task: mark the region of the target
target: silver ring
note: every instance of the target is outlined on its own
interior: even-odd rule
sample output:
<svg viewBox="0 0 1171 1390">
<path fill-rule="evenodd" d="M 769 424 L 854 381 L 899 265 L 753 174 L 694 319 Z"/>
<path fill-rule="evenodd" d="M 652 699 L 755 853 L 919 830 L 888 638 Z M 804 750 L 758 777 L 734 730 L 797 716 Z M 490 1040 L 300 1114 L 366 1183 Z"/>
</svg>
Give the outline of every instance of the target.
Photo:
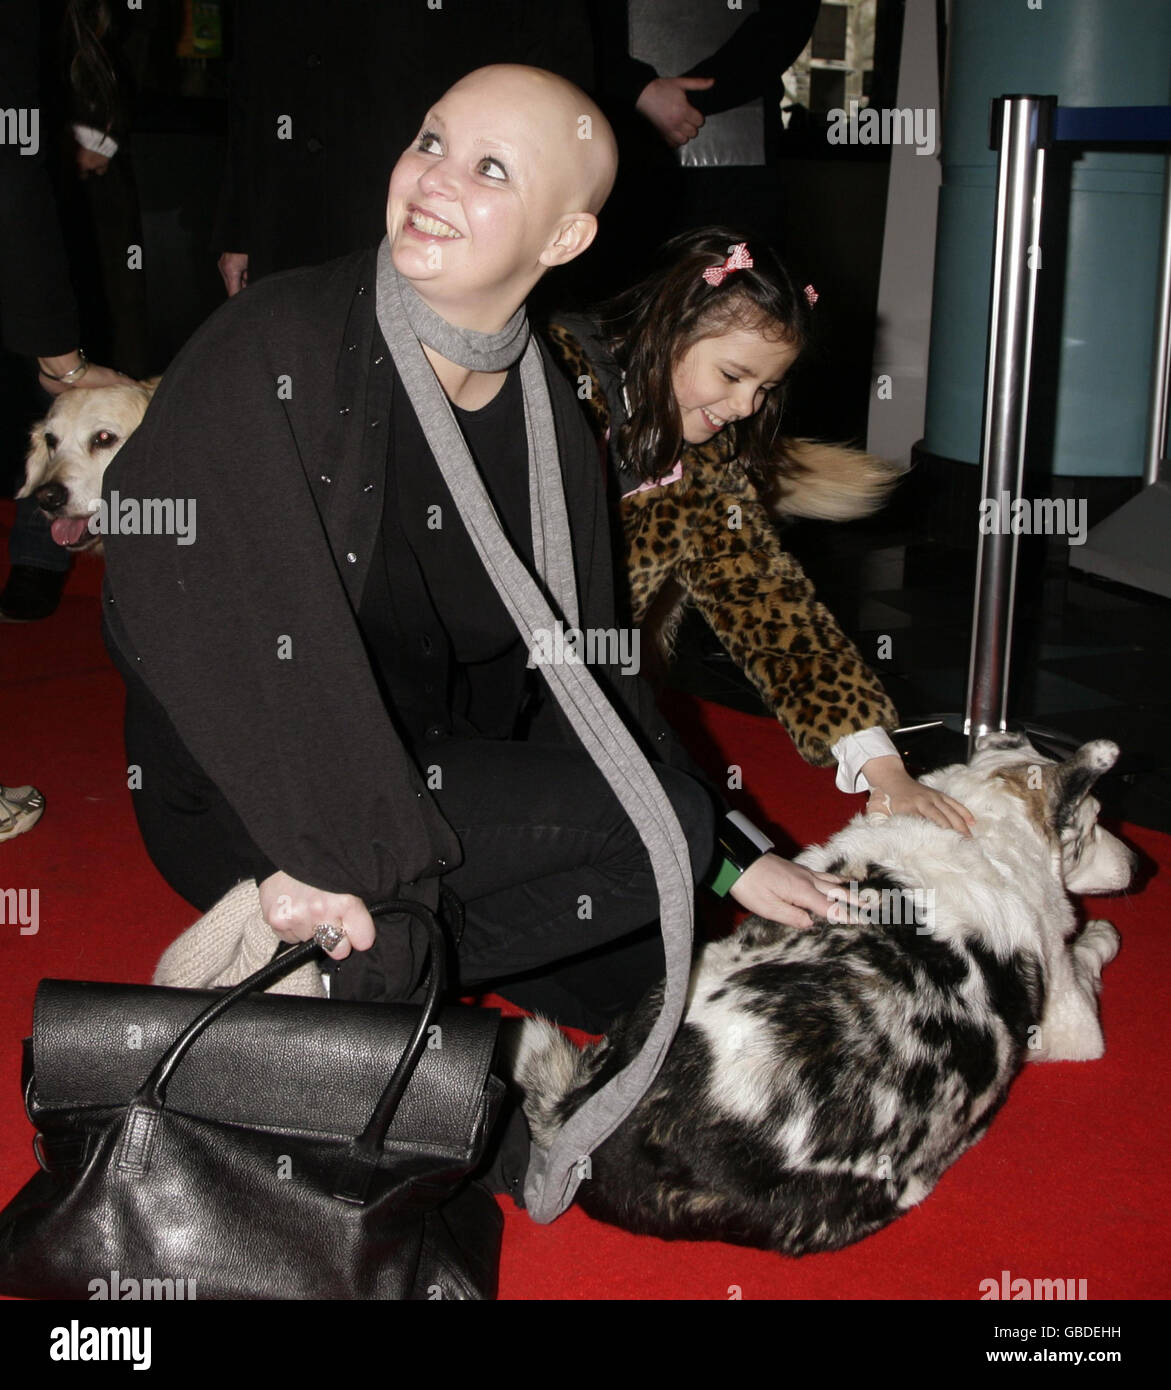
<svg viewBox="0 0 1171 1390">
<path fill-rule="evenodd" d="M 321 923 L 316 926 L 314 934 L 314 941 L 326 951 L 331 951 L 336 948 L 345 937 L 345 933 L 342 928 L 331 923 Z"/>
</svg>

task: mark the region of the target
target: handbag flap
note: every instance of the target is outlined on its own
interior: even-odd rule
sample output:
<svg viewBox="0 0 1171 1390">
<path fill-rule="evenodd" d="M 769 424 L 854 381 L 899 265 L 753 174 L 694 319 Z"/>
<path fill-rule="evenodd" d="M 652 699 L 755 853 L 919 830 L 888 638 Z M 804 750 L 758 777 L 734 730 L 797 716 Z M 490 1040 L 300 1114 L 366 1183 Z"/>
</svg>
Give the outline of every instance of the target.
<svg viewBox="0 0 1171 1390">
<path fill-rule="evenodd" d="M 364 1129 L 420 1016 L 418 1006 L 344 1001 L 258 993 L 241 999 L 197 1038 L 166 1087 L 167 1108 L 214 1121 L 351 1138 Z M 128 1104 L 181 1029 L 223 992 L 49 979 L 39 983 L 34 1009 L 33 1058 L 35 1104 L 46 1109 Z M 497 1010 L 454 1006 L 442 1009 L 387 1134 L 387 1146 L 464 1152 L 475 1142 L 499 1024 Z"/>
</svg>

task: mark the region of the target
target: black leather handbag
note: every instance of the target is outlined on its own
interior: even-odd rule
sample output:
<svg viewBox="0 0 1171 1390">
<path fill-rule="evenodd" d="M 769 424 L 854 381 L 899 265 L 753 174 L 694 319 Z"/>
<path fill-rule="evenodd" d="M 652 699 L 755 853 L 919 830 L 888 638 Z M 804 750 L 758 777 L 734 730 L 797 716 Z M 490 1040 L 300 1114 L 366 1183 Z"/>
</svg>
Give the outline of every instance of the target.
<svg viewBox="0 0 1171 1390">
<path fill-rule="evenodd" d="M 395 900 L 370 910 L 412 914 L 426 925 L 431 943 L 427 996 L 421 1005 L 365 1003 L 256 993 L 319 952 L 314 941 L 295 946 L 226 993 L 45 979 L 37 989 L 32 1040 L 25 1040 L 24 1092 L 40 1171 L 0 1214 L 0 1293 L 35 1298 L 90 1298 L 131 1279 L 139 1297 L 225 1299 L 486 1299 L 495 1297 L 503 1216 L 492 1194 L 467 1178 L 478 1164 L 505 1088 L 491 1072 L 499 1021 L 497 1010 L 439 1006 L 444 983 L 444 939 L 435 915 L 418 903 Z"/>
</svg>

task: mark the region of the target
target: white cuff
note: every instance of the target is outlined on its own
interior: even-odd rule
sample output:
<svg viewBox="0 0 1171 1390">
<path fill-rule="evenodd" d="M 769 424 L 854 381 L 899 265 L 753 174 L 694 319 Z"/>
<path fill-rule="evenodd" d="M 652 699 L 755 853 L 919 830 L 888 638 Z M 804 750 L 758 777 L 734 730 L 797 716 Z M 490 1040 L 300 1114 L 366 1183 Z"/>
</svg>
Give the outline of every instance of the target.
<svg viewBox="0 0 1171 1390">
<path fill-rule="evenodd" d="M 839 764 L 836 782 L 838 789 L 846 793 L 864 792 L 872 789 L 861 769 L 872 758 L 899 754 L 888 733 L 880 727 L 873 727 L 847 736 L 839 740 L 831 749 Z"/>
<path fill-rule="evenodd" d="M 76 142 L 89 151 L 111 158 L 116 154 L 119 147 L 117 142 L 111 137 L 92 127 L 79 123 L 73 123 L 72 128 Z"/>
</svg>

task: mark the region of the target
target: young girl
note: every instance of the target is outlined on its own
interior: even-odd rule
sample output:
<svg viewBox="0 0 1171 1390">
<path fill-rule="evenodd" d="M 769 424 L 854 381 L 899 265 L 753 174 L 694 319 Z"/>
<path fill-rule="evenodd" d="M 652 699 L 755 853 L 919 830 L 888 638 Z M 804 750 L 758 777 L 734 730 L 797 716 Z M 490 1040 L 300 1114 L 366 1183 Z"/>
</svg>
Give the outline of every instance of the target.
<svg viewBox="0 0 1171 1390">
<path fill-rule="evenodd" d="M 734 660 L 742 667 L 810 764 L 838 764 L 837 786 L 845 792 L 869 791 L 873 813 L 914 813 L 964 833 L 973 820 L 964 806 L 910 778 L 890 737 L 899 717 L 879 680 L 816 596 L 799 563 L 783 549 L 772 512 L 842 520 L 866 514 L 879 506 L 894 477 L 879 461 L 861 453 L 786 439 L 780 434 L 784 378 L 805 344 L 814 289 L 799 290 L 771 251 L 724 227 L 709 227 L 680 235 L 665 245 L 660 270 L 586 317 L 561 317 L 551 334 L 589 407 L 618 482 L 633 619 L 659 629 L 668 648 L 686 602 L 697 606 Z"/>
</svg>

